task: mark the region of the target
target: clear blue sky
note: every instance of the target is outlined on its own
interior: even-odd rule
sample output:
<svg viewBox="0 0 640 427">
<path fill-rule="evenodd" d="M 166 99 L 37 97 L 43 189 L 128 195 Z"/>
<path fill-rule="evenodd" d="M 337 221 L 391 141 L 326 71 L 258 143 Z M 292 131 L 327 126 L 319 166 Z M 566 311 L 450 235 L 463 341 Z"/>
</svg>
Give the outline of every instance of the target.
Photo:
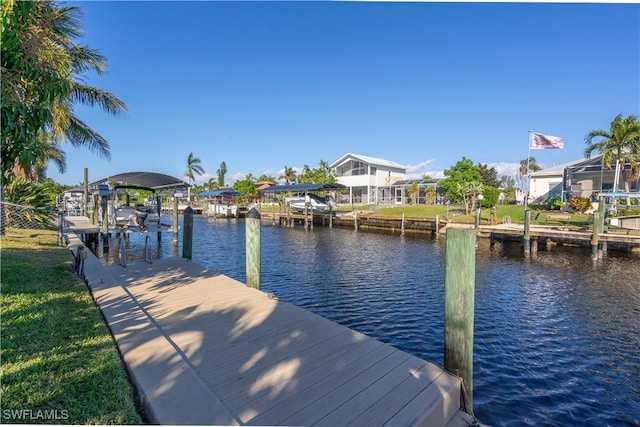
<svg viewBox="0 0 640 427">
<path fill-rule="evenodd" d="M 62 184 L 79 185 L 87 166 L 90 181 L 129 171 L 151 171 L 184 178 L 189 152 L 199 158 L 207 174 L 196 179 L 199 184 L 214 176 L 222 161 L 226 161 L 228 184 L 249 174 L 280 176 L 284 167 L 316 167 L 321 159 L 330 163 L 348 152 L 387 159 L 409 167 L 410 174 L 437 176 L 464 157 L 495 166 L 501 174 L 513 174 L 519 161 L 528 157 L 528 130 L 564 137 L 565 149 L 530 151 L 546 167 L 582 158 L 585 134 L 593 129 L 606 128 L 617 114 L 640 114 L 640 5 L 634 4 L 277 2 L 72 2 L 85 10 L 83 41 L 109 58 L 108 76 L 87 75 L 86 82 L 117 94 L 128 106 L 129 112 L 115 119 L 97 108 L 77 107 L 76 114 L 109 140 L 112 156 L 110 163 L 88 150 L 66 146 L 68 171 L 62 176 L 51 166 L 47 175 Z"/>
</svg>

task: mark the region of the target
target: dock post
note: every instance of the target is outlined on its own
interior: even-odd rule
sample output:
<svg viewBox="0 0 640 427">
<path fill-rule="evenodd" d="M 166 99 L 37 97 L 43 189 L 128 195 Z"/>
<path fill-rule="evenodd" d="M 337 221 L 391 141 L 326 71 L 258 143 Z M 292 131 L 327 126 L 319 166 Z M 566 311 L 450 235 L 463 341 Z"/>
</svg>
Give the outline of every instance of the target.
<svg viewBox="0 0 640 427">
<path fill-rule="evenodd" d="M 275 216 L 276 218 L 275 211 L 275 203 L 272 203 L 272 226 L 275 226 Z"/>
<path fill-rule="evenodd" d="M 64 236 L 63 230 L 64 226 L 64 211 L 60 211 L 59 214 L 58 229 L 59 227 L 58 234 L 58 238 L 59 246 L 63 246 Z"/>
<path fill-rule="evenodd" d="M 354 211 L 354 226 L 355 230 L 358 230 L 358 212 L 356 211 Z"/>
<path fill-rule="evenodd" d="M 88 217 L 88 201 L 89 197 L 88 184 L 88 168 L 85 167 L 83 170 L 83 197 L 82 214 Z"/>
<path fill-rule="evenodd" d="M 405 231 L 405 213 L 402 213 L 401 226 L 401 235 L 404 235 Z"/>
<path fill-rule="evenodd" d="M 173 242 L 177 247 L 178 239 L 178 197 L 174 196 L 173 201 L 173 219 L 172 223 L 173 233 Z"/>
<path fill-rule="evenodd" d="M 124 233 L 120 233 L 119 238 L 119 249 L 118 253 L 119 257 L 119 264 L 124 267 L 126 267 L 127 263 L 126 244 L 125 237 Z"/>
<path fill-rule="evenodd" d="M 108 196 L 102 196 L 101 202 L 102 216 L 102 232 L 106 235 L 108 235 L 109 231 L 108 216 Z"/>
<path fill-rule="evenodd" d="M 475 265 L 477 232 L 473 230 L 455 229 L 447 229 L 446 235 L 445 258 L 445 326 L 444 357 L 445 369 L 461 377 L 464 387 L 467 392 L 470 406 L 469 410 L 473 409 L 473 344 L 474 322 L 475 284 Z"/>
<path fill-rule="evenodd" d="M 530 254 L 530 224 L 531 214 L 530 210 L 525 210 L 524 227 L 523 243 L 525 256 L 529 256 Z"/>
<path fill-rule="evenodd" d="M 329 228 L 332 229 L 333 223 L 332 218 L 333 220 L 333 213 L 331 209 L 330 208 L 329 215 Z"/>
<path fill-rule="evenodd" d="M 254 207 L 246 214 L 246 274 L 247 286 L 260 290 L 261 251 L 261 221 L 260 214 Z"/>
<path fill-rule="evenodd" d="M 435 222 L 435 235 L 437 236 L 439 235 L 440 221 L 440 215 L 436 215 Z"/>
<path fill-rule="evenodd" d="M 598 258 L 599 232 L 599 228 L 600 224 L 599 217 L 599 212 L 595 211 L 593 214 L 593 232 L 591 241 L 592 253 L 592 259 L 595 260 Z"/>
<path fill-rule="evenodd" d="M 480 209 L 478 208 L 475 213 L 475 230 L 478 231 L 480 222 Z"/>
<path fill-rule="evenodd" d="M 193 232 L 193 210 L 191 206 L 187 206 L 184 211 L 183 216 L 183 253 L 182 257 L 191 260 L 192 258 Z"/>
<path fill-rule="evenodd" d="M 606 206 L 606 202 L 604 196 L 600 196 L 599 199 L 598 211 L 599 215 L 599 231 L 602 235 L 602 233 L 606 233 L 605 226 Z"/>
<path fill-rule="evenodd" d="M 539 237 L 535 236 L 531 238 L 531 253 L 536 254 L 538 251 L 538 238 Z"/>
</svg>

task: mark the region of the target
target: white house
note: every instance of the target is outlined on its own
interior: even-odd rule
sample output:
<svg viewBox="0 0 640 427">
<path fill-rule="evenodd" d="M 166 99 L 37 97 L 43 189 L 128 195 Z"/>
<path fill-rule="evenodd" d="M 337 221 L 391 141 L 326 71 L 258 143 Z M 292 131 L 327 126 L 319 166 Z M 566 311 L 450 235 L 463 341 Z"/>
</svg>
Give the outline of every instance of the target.
<svg viewBox="0 0 640 427">
<path fill-rule="evenodd" d="M 392 187 L 395 182 L 406 178 L 406 167 L 389 160 L 350 153 L 347 153 L 329 165 L 336 171 L 337 181 L 347 187 L 350 193 L 338 202 L 354 204 L 391 204 L 396 202 L 396 196 Z M 403 200 L 400 193 L 400 200 Z"/>
<path fill-rule="evenodd" d="M 581 159 L 530 173 L 529 190 L 529 203 L 536 204 L 544 203 L 548 199 L 554 196 L 563 197 L 563 181 L 566 167 L 567 168 L 584 161 Z"/>
</svg>

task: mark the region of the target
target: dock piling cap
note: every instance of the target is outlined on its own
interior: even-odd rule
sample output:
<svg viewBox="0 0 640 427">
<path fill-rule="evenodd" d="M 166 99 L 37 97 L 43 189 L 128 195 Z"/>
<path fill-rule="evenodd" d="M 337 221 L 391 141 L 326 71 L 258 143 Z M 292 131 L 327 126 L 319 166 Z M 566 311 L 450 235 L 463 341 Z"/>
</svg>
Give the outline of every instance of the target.
<svg viewBox="0 0 640 427">
<path fill-rule="evenodd" d="M 261 217 L 259 211 L 255 208 L 251 208 L 247 214 L 246 213 L 246 218 L 251 218 L 260 219 Z"/>
</svg>

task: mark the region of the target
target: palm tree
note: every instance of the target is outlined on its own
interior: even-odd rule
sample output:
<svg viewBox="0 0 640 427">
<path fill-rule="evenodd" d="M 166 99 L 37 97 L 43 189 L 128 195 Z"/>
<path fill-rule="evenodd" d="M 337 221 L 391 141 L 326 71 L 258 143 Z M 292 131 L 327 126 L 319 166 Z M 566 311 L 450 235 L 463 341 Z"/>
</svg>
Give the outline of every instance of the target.
<svg viewBox="0 0 640 427">
<path fill-rule="evenodd" d="M 296 181 L 297 177 L 295 170 L 292 168 L 288 167 L 285 165 L 283 173 L 284 174 L 277 179 L 280 180 L 284 179 L 287 185 L 291 183 Z"/>
<path fill-rule="evenodd" d="M 195 181 L 194 174 L 201 175 L 205 173 L 204 169 L 200 166 L 201 160 L 193 155 L 192 151 L 188 157 L 187 162 L 187 166 L 186 175 L 188 179 L 190 184 Z M 188 189 L 188 202 L 191 202 L 190 195 L 190 186 Z"/>
<path fill-rule="evenodd" d="M 75 147 L 85 147 L 95 152 L 101 157 L 110 159 L 109 143 L 103 137 L 75 115 L 73 106 L 77 103 L 92 106 L 96 105 L 112 115 L 127 111 L 125 103 L 113 94 L 82 83 L 82 72 L 93 71 L 99 75 L 105 74 L 107 67 L 107 59 L 97 51 L 86 46 L 78 45 L 74 40 L 82 34 L 81 26 L 78 18 L 82 12 L 77 6 L 60 7 L 51 1 L 30 2 L 27 14 L 39 31 L 29 27 L 29 33 L 45 34 L 46 41 L 37 47 L 40 58 L 53 58 L 41 65 L 44 69 L 58 64 L 57 83 L 61 89 L 44 104 L 45 110 L 41 117 L 40 128 L 36 136 L 31 136 L 25 145 L 16 147 L 17 155 L 13 163 L 16 170 L 22 169 L 22 175 L 29 175 L 29 169 L 36 164 L 45 165 L 52 159 L 62 172 L 66 167 L 66 160 L 61 147 L 64 142 L 69 142 Z M 3 96 L 11 86 L 11 82 L 3 87 Z M 49 138 L 42 136 L 43 131 L 50 135 Z M 3 120 L 6 111 L 3 101 Z M 5 62 L 3 58 L 3 75 L 5 70 Z M 19 76 L 21 71 L 16 71 Z"/>
<path fill-rule="evenodd" d="M 409 186 L 407 190 L 408 195 L 410 199 L 410 204 L 418 204 L 419 189 L 419 185 L 417 181 L 413 181 Z"/>
<path fill-rule="evenodd" d="M 585 136 L 585 140 L 587 147 L 585 150 L 585 157 L 590 158 L 593 152 L 600 152 L 602 165 L 604 168 L 611 169 L 613 161 L 623 165 L 622 175 L 623 178 L 624 190 L 627 194 L 630 190 L 630 182 L 640 176 L 640 122 L 636 116 L 632 115 L 625 118 L 619 113 L 611 123 L 609 130 L 597 129 L 590 132 Z M 623 166 L 628 162 L 630 166 L 628 170 Z"/>
<path fill-rule="evenodd" d="M 543 168 L 537 164 L 537 160 L 532 155 L 527 158 L 520 161 L 519 168 L 517 174 L 517 179 L 520 184 L 520 189 L 525 192 L 525 206 L 528 199 L 528 178 L 531 171 L 535 172 L 540 170 Z"/>
<path fill-rule="evenodd" d="M 222 188 L 225 184 L 225 176 L 227 172 L 227 167 L 225 161 L 221 162 L 220 167 L 216 172 L 216 173 L 218 177 L 218 186 Z"/>
<path fill-rule="evenodd" d="M 220 188 L 219 183 L 217 178 L 212 177 L 207 181 L 206 186 L 207 190 L 210 191 L 216 190 Z"/>
</svg>

